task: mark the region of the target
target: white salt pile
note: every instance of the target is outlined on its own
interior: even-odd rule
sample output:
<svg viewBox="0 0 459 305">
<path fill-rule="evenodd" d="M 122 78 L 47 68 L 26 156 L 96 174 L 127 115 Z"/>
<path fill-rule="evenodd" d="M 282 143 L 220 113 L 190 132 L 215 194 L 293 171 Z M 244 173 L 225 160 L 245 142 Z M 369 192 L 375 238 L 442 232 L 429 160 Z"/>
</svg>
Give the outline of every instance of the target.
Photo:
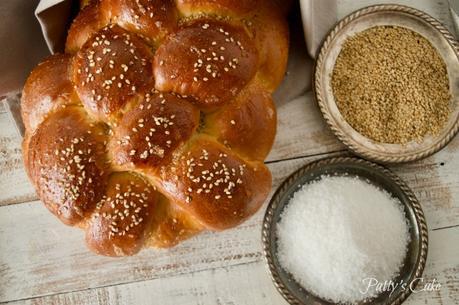
<svg viewBox="0 0 459 305">
<path fill-rule="evenodd" d="M 281 219 L 277 226 L 278 248 L 279 260 L 284 269 L 290 273 L 298 283 L 308 291 L 322 298 L 335 302 L 352 303 L 378 295 L 375 287 L 368 288 L 369 278 L 373 278 L 382 283 L 390 280 L 397 276 L 406 254 L 409 240 L 409 232 L 403 209 L 398 199 L 394 198 L 388 193 L 371 184 L 356 177 L 337 177 L 323 176 L 321 179 L 304 186 L 295 194 L 281 215 Z"/>
</svg>

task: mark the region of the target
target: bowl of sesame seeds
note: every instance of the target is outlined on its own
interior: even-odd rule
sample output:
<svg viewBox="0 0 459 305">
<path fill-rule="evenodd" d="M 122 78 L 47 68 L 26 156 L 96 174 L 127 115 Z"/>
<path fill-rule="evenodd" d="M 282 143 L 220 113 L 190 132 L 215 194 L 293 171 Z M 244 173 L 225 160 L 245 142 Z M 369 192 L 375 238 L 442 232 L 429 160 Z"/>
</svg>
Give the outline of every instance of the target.
<svg viewBox="0 0 459 305">
<path fill-rule="evenodd" d="M 429 156 L 446 146 L 459 130 L 459 45 L 450 32 L 439 22 L 425 13 L 412 8 L 400 5 L 376 5 L 359 10 L 341 20 L 329 34 L 324 41 L 317 60 L 314 75 L 314 89 L 316 98 L 324 118 L 335 135 L 353 152 L 369 160 L 386 163 L 397 163 L 413 161 Z"/>
</svg>

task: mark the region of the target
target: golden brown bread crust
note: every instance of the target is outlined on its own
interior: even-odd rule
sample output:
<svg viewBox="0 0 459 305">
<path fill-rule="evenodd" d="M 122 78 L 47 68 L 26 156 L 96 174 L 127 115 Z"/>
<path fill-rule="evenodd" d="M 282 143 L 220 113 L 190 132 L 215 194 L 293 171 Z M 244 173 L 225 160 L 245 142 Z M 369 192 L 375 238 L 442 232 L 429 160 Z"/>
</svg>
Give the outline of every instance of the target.
<svg viewBox="0 0 459 305">
<path fill-rule="evenodd" d="M 26 167 L 40 197 L 48 208 L 52 212 L 65 223 L 70 224 L 78 223 L 90 214 L 101 197 L 101 193 L 106 179 L 106 171 L 105 146 L 106 136 L 103 128 L 88 121 L 88 117 L 81 107 L 68 107 L 58 111 L 45 120 L 33 135 L 28 139 L 27 160 Z"/>
<path fill-rule="evenodd" d="M 52 110 L 74 103 L 78 103 L 78 99 L 72 97 L 73 89 L 73 85 L 70 78 L 70 64 L 71 56 L 64 54 L 58 54 L 49 57 L 37 66 L 32 72 L 25 84 L 23 91 L 22 114 L 23 121 L 25 126 L 28 131 L 33 131 L 46 117 Z"/>
<path fill-rule="evenodd" d="M 180 242 L 197 234 L 203 230 L 203 226 L 199 223 L 185 211 L 175 204 L 171 204 L 171 201 L 165 197 L 161 197 L 156 206 L 148 238 L 147 245 L 150 246 L 162 248 L 172 247 Z"/>
<path fill-rule="evenodd" d="M 265 199 L 271 187 L 271 176 L 269 171 L 263 163 L 256 162 L 250 163 L 242 159 L 222 145 L 216 143 L 213 139 L 202 136 L 195 140 L 189 145 L 189 149 L 182 154 L 178 162 L 172 164 L 162 173 L 161 182 L 163 190 L 176 200 L 177 204 L 187 211 L 208 229 L 221 230 L 236 226 L 257 211 Z"/>
<path fill-rule="evenodd" d="M 66 43 L 66 53 L 74 53 L 79 50 L 88 39 L 96 32 L 103 27 L 109 23 L 108 15 L 102 11 L 101 12 L 100 6 L 98 1 L 91 1 L 89 4 L 85 5 L 77 16 L 72 23 L 68 32 Z"/>
<path fill-rule="evenodd" d="M 273 5 L 261 7 L 259 14 L 255 15 L 253 19 L 249 23 L 248 27 L 252 34 L 259 50 L 260 61 L 260 65 L 258 74 L 269 91 L 274 91 L 280 84 L 283 79 L 288 57 L 288 47 L 289 35 L 288 26 L 281 16 L 282 11 L 277 10 Z"/>
<path fill-rule="evenodd" d="M 90 113 L 100 119 L 112 118 L 114 114 L 119 114 L 129 101 L 139 93 L 144 93 L 152 82 L 152 66 L 151 62 L 152 54 L 147 45 L 135 34 L 126 31 L 115 25 L 111 25 L 102 29 L 90 38 L 76 54 L 73 61 L 72 72 L 76 91 L 83 104 Z"/>
<path fill-rule="evenodd" d="M 187 100 L 168 93 L 159 93 L 153 92 L 147 94 L 139 104 L 133 109 L 125 114 L 114 131 L 109 150 L 113 153 L 112 160 L 118 165 L 137 168 L 147 168 L 155 172 L 172 161 L 172 154 L 177 148 L 186 143 L 199 125 L 199 111 Z"/>
<path fill-rule="evenodd" d="M 263 0 L 240 0 L 236 1 L 232 0 L 176 0 L 177 6 L 180 12 L 186 16 L 189 16 L 195 14 L 204 14 L 231 15 L 238 16 L 245 15 L 251 13 L 255 10 L 260 7 Z"/>
<path fill-rule="evenodd" d="M 235 98 L 233 102 L 226 105 L 219 110 L 207 116 L 204 132 L 216 136 L 220 143 L 237 152 L 248 159 L 262 161 L 266 158 L 272 146 L 276 132 L 276 110 L 270 94 L 266 89 L 257 82 L 252 82 Z"/>
<path fill-rule="evenodd" d="M 257 51 L 242 27 L 238 28 L 223 22 L 204 19 L 195 21 L 179 28 L 175 33 L 171 34 L 155 53 L 154 66 L 154 72 L 157 89 L 161 91 L 171 91 L 184 95 L 194 97 L 201 107 L 208 109 L 213 109 L 233 99 L 255 74 L 258 62 L 258 56 Z"/>
<path fill-rule="evenodd" d="M 108 18 L 126 30 L 138 34 L 152 44 L 158 44 L 170 33 L 176 28 L 178 20 L 178 13 L 172 1 L 158 0 L 101 0 L 101 10 L 108 13 Z"/>
<path fill-rule="evenodd" d="M 87 246 L 98 254 L 112 256 L 134 255 L 143 247 L 170 247 L 204 230 L 222 230 L 238 225 L 256 212 L 268 196 L 271 186 L 271 174 L 263 162 L 272 146 L 276 129 L 276 113 L 271 94 L 283 78 L 287 59 L 288 31 L 283 15 L 273 1 L 249 0 L 234 1 L 224 0 L 94 0 L 84 6 L 69 30 L 66 47 L 67 54 L 51 56 L 31 73 L 23 92 L 22 113 L 26 128 L 23 146 L 24 161 L 28 174 L 44 204 L 64 223 L 85 229 Z"/>
<path fill-rule="evenodd" d="M 241 0 L 237 1 L 229 0 L 176 0 L 177 6 L 181 14 L 188 16 L 204 14 L 212 15 L 216 14 L 223 18 L 230 18 L 231 22 L 237 19 L 243 24 L 251 39 L 255 41 L 259 54 L 260 73 L 263 77 L 264 83 L 269 89 L 269 91 L 274 91 L 279 85 L 283 78 L 288 56 L 288 43 L 289 35 L 288 26 L 285 20 L 284 16 L 288 11 L 291 5 L 291 0 L 276 1 L 256 0 Z"/>
<path fill-rule="evenodd" d="M 143 245 L 144 240 L 147 235 L 149 227 L 153 218 L 151 217 L 155 210 L 159 199 L 159 195 L 150 184 L 138 176 L 124 172 L 111 174 L 105 193 L 99 203 L 90 221 L 86 230 L 86 240 L 89 247 L 94 251 L 105 255 L 116 256 L 132 255 L 138 252 Z"/>
</svg>

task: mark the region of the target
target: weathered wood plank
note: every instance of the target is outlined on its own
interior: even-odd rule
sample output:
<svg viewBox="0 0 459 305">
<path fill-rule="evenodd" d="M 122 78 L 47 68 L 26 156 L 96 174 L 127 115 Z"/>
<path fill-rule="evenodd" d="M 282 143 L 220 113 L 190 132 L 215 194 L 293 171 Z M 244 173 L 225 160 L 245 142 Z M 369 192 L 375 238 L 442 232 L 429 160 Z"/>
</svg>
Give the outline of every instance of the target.
<svg viewBox="0 0 459 305">
<path fill-rule="evenodd" d="M 36 196 L 32 187 L 28 180 L 22 163 L 21 146 L 21 138 L 17 132 L 13 124 L 9 119 L 7 113 L 5 112 L 0 113 L 0 205 L 19 202 L 34 200 Z"/>
<path fill-rule="evenodd" d="M 271 152 L 267 159 L 268 162 L 290 158 L 301 157 L 316 154 L 326 153 L 344 149 L 345 148 L 334 136 L 328 128 L 323 120 L 319 109 L 311 92 L 303 96 L 298 98 L 290 102 L 278 105 L 278 123 L 276 139 Z"/>
<path fill-rule="evenodd" d="M 149 305 L 153 304 L 174 305 L 202 305 L 206 304 L 213 305 L 252 305 L 256 304 L 273 305 L 287 305 L 284 299 L 277 293 L 266 272 L 265 267 L 260 260 L 254 263 L 210 270 L 172 277 L 108 287 L 29 300 L 6 304 L 25 304 L 36 305 L 53 304 L 57 305 L 70 304 L 109 304 L 114 305 L 123 304 Z"/>
<path fill-rule="evenodd" d="M 260 228 L 264 208 L 247 222 L 237 228 L 216 234 L 205 233 L 170 250 L 147 250 L 134 257 L 119 259 L 110 259 L 96 256 L 87 251 L 84 245 L 82 232 L 76 229 L 65 227 L 38 202 L 0 207 L 0 277 L 5 279 L 0 290 L 0 301 L 7 301 L 29 297 L 97 287 L 135 281 L 151 279 L 185 273 L 191 273 L 208 269 L 254 262 L 260 259 Z M 396 169 L 409 183 L 416 191 L 425 209 L 428 223 L 430 229 L 459 224 L 458 210 L 457 205 L 459 201 L 454 199 L 459 193 L 458 175 L 453 172 L 457 167 L 457 163 L 440 166 L 433 159 L 422 164 L 407 165 L 407 170 L 400 167 Z M 321 156 L 316 156 L 272 163 L 269 165 L 274 175 L 274 190 L 283 179 L 297 168 Z M 453 184 L 444 184 L 441 179 L 457 179 Z M 445 203 L 444 193 L 448 193 L 451 200 Z M 418 173 L 424 169 L 429 169 L 422 174 Z"/>
<path fill-rule="evenodd" d="M 13 305 L 36 305 L 53 304 L 57 305 L 72 304 L 109 304 L 113 305 L 132 304 L 141 305 L 154 304 L 174 305 L 178 304 L 189 305 L 221 305 L 225 304 L 250 305 L 256 304 L 273 305 L 282 305 L 287 304 L 276 290 L 269 277 L 263 260 L 258 257 L 255 261 L 247 264 L 233 266 L 196 272 L 192 274 L 183 274 L 171 277 L 117 285 L 56 295 L 9 303 Z M 412 294 L 405 304 L 427 304 L 431 305 L 450 304 L 458 304 L 459 294 L 457 287 L 459 283 L 459 245 L 456 241 L 459 234 L 459 227 L 430 232 L 431 244 L 426 270 L 424 276 L 426 282 L 431 282 L 435 278 L 441 285 L 441 289 L 435 292 L 419 291 L 422 287 L 417 287 L 418 292 Z"/>
<path fill-rule="evenodd" d="M 408 298 L 406 304 L 442 304 L 459 304 L 459 245 L 458 241 L 459 237 L 459 226 L 451 228 L 431 231 L 429 233 L 429 250 L 427 262 L 423 277 L 425 283 L 432 282 L 434 278 L 441 284 L 441 290 L 434 292 L 430 291 L 420 291 L 424 286 L 419 285 L 416 289 L 418 291 Z"/>
<path fill-rule="evenodd" d="M 432 228 L 437 228 L 446 227 L 459 224 L 459 176 L 458 172 L 459 164 L 459 137 L 456 137 L 447 147 L 440 152 L 426 159 L 414 163 L 391 166 L 392 169 L 412 188 L 423 207 L 427 220 L 428 226 Z"/>
<path fill-rule="evenodd" d="M 306 95 L 291 102 L 280 105 L 278 109 L 278 131 L 273 149 L 267 161 L 273 161 L 336 151 L 344 148 L 334 137 L 326 127 L 321 118 L 320 112 L 310 92 Z M 7 118 L 7 113 L 0 113 L 0 206 L 3 205 L 30 201 L 38 199 L 32 186 L 29 182 L 22 163 L 21 148 L 21 139 L 11 122 Z"/>
</svg>

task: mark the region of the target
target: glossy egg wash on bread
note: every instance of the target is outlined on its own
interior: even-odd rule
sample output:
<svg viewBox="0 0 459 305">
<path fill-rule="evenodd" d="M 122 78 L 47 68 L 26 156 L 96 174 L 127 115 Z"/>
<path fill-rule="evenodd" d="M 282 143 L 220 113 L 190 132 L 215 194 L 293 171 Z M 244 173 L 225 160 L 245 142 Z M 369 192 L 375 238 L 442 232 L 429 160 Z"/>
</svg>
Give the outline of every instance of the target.
<svg viewBox="0 0 459 305">
<path fill-rule="evenodd" d="M 170 247 L 205 230 L 224 230 L 238 225 L 256 212 L 267 198 L 271 188 L 271 174 L 263 162 L 270 150 L 276 133 L 276 111 L 271 95 L 283 79 L 288 55 L 288 29 L 283 10 L 274 1 L 248 0 L 239 1 L 217 0 L 101 0 L 87 2 L 69 28 L 65 53 L 52 55 L 33 70 L 25 84 L 22 100 L 22 116 L 26 129 L 23 145 L 24 162 L 29 176 L 45 206 L 64 223 L 85 230 L 87 247 L 98 254 L 112 256 L 134 255 L 144 247 Z"/>
</svg>

